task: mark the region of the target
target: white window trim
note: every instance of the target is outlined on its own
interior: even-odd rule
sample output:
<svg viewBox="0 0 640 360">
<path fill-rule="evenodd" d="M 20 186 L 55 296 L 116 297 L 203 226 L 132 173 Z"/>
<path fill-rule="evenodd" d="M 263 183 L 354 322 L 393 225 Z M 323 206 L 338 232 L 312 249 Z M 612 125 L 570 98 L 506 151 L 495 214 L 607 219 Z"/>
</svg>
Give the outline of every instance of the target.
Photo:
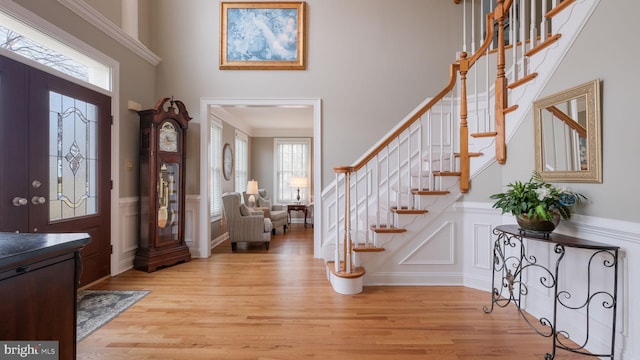
<svg viewBox="0 0 640 360">
<path fill-rule="evenodd" d="M 212 116 L 209 120 L 209 136 L 209 146 L 211 149 L 211 140 L 210 133 L 213 126 L 217 127 L 220 133 L 217 146 L 210 150 L 209 166 L 207 169 L 211 168 L 211 162 L 215 162 L 214 166 L 218 167 L 208 174 L 212 176 L 216 176 L 221 185 L 222 181 L 222 132 L 223 126 L 220 120 Z M 220 184 L 220 196 L 213 200 L 218 202 L 219 208 L 219 212 L 213 212 L 213 209 L 208 209 L 208 213 L 211 221 L 215 221 L 222 218 L 222 201 L 221 197 L 222 193 L 222 187 Z"/>
</svg>

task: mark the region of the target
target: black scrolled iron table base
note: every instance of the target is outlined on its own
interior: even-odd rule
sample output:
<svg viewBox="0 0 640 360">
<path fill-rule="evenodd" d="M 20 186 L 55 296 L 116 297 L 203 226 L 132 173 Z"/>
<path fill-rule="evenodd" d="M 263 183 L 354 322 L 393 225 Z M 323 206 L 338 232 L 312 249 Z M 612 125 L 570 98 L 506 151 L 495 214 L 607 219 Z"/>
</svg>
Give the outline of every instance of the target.
<svg viewBox="0 0 640 360">
<path fill-rule="evenodd" d="M 618 247 L 559 234 L 540 234 L 524 232 L 516 225 L 500 225 L 492 231 L 497 237 L 494 243 L 493 252 L 492 304 L 483 308 L 484 313 L 491 313 L 495 306 L 504 308 L 513 303 L 520 315 L 532 329 L 540 335 L 552 339 L 552 352 L 545 354 L 545 360 L 555 359 L 557 348 L 571 352 L 596 357 L 606 357 L 614 360 L 616 319 L 618 268 Z M 558 280 L 560 273 L 560 264 L 565 257 L 567 248 L 585 249 L 592 251 L 587 266 L 587 293 L 584 300 L 573 305 L 569 302 L 573 297 L 569 291 L 559 289 Z M 528 269 L 535 269 L 541 273 L 538 279 L 540 285 L 554 292 L 552 319 L 540 318 L 536 324 L 520 305 L 530 290 L 521 275 Z M 599 304 L 605 309 L 611 311 L 612 323 L 610 350 L 609 354 L 593 354 L 585 350 L 589 342 L 590 326 L 589 316 L 590 306 Z M 581 344 L 568 344 L 569 333 L 558 328 L 558 309 L 583 310 L 587 313 L 585 339 Z M 555 264 L 550 268 L 540 264 L 535 256 L 527 253 L 524 239 L 528 239 L 552 244 L 556 255 Z M 592 272 L 597 265 L 602 269 L 613 268 L 613 290 L 597 290 L 592 287 Z"/>
</svg>

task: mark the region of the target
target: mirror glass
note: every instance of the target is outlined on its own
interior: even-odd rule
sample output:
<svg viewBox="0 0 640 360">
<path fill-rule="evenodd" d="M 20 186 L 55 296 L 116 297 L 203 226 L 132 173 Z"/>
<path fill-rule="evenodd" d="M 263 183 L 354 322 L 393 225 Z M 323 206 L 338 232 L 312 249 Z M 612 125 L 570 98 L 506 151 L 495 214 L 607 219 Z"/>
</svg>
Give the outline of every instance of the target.
<svg viewBox="0 0 640 360">
<path fill-rule="evenodd" d="M 547 182 L 602 182 L 601 143 L 600 80 L 595 80 L 547 97 L 534 102 L 535 158 L 535 168 Z"/>
</svg>

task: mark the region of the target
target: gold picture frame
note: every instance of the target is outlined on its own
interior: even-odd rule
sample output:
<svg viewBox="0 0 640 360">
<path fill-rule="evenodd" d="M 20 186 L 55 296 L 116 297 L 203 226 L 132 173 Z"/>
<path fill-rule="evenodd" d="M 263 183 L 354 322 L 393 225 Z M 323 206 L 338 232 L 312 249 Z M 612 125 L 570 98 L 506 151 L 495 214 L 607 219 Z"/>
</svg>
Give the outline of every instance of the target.
<svg viewBox="0 0 640 360">
<path fill-rule="evenodd" d="M 223 70 L 231 69 L 240 70 L 306 70 L 305 53 L 305 2 L 221 2 L 221 20 L 220 59 L 219 68 Z"/>
</svg>

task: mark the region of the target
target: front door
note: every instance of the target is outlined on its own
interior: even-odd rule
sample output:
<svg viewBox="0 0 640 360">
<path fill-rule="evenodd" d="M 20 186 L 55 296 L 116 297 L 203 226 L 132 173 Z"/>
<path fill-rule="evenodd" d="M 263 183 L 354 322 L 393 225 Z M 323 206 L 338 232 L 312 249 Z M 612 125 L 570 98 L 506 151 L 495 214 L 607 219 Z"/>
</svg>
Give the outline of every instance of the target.
<svg viewBox="0 0 640 360">
<path fill-rule="evenodd" d="M 111 106 L 109 97 L 13 60 L 0 56 L 0 232 L 85 232 L 90 234 L 92 240 L 82 251 L 82 267 L 81 286 L 110 275 L 110 144 Z"/>
</svg>

